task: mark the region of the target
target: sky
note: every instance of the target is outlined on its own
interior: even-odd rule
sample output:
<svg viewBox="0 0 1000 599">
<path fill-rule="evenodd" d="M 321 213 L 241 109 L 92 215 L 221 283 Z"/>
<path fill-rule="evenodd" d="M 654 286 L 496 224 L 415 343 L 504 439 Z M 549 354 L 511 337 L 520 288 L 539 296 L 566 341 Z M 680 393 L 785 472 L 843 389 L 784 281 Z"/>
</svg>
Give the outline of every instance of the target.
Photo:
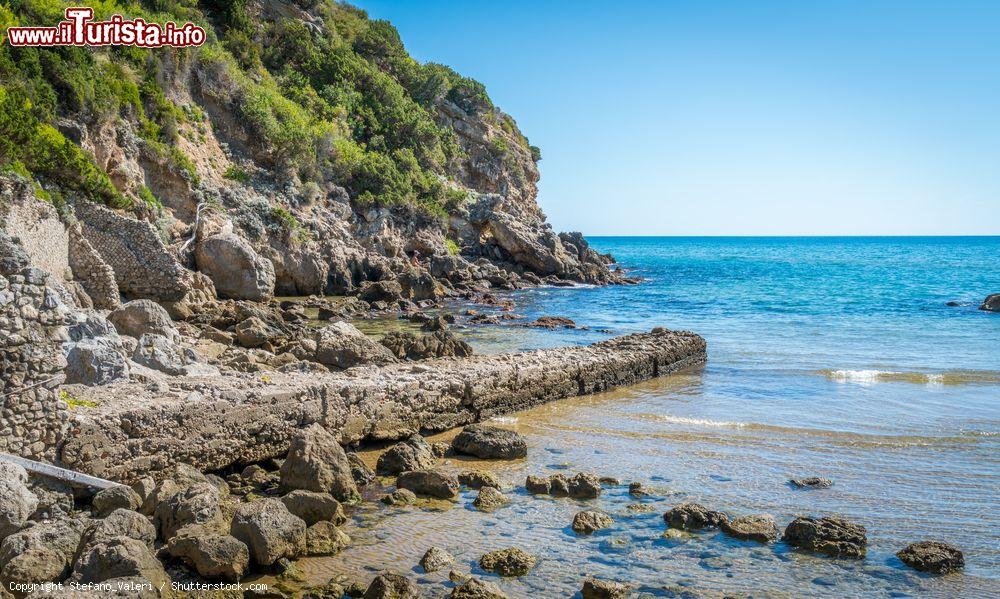
<svg viewBox="0 0 1000 599">
<path fill-rule="evenodd" d="M 542 150 L 539 202 L 557 230 L 577 230 L 592 235 L 1000 235 L 1000 2 L 965 0 L 942 2 L 873 0 L 863 1 L 678 0 L 639 2 L 444 0 L 357 0 L 372 18 L 391 20 L 415 59 L 442 63 L 483 82 L 495 104 L 515 118 L 524 134 Z"/>
</svg>

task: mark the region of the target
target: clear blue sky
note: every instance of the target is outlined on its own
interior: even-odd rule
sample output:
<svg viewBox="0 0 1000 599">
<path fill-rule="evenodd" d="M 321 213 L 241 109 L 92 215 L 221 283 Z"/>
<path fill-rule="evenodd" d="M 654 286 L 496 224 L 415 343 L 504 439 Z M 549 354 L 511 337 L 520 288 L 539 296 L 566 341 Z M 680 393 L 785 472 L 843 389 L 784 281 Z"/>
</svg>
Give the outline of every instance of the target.
<svg viewBox="0 0 1000 599">
<path fill-rule="evenodd" d="M 1000 234 L 1000 1 L 687 1 L 638 2 L 361 0 L 355 3 L 374 17 L 393 21 L 414 58 L 444 63 L 485 83 L 493 101 L 517 120 L 523 132 L 542 149 L 540 203 L 558 230 L 580 230 L 589 235 Z"/>
</svg>

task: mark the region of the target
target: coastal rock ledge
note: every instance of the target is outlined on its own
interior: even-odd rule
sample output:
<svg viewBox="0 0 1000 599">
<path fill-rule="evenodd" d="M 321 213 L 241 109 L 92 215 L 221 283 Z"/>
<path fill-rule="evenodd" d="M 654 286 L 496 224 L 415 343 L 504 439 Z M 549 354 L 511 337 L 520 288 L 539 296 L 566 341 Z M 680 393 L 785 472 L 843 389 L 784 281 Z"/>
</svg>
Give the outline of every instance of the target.
<svg viewBox="0 0 1000 599">
<path fill-rule="evenodd" d="M 196 464 L 204 471 L 254 463 L 286 454 L 296 431 L 317 423 L 344 444 L 405 439 L 413 434 L 442 431 L 563 398 L 594 393 L 628 385 L 705 363 L 706 341 L 695 333 L 657 328 L 653 332 L 628 335 L 589 345 L 501 355 L 435 359 L 421 362 L 358 367 L 335 373 L 238 373 L 221 377 L 186 377 L 168 387 L 126 381 L 98 388 L 73 386 L 72 393 L 89 408 L 74 412 L 58 456 L 64 466 L 127 484 L 178 463 Z"/>
</svg>

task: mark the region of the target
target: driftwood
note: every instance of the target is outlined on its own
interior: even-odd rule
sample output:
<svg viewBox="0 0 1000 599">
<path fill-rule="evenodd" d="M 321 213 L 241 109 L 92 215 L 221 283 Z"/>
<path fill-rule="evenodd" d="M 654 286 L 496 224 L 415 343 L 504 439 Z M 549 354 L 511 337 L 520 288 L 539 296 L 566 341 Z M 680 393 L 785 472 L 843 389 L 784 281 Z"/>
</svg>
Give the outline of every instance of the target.
<svg viewBox="0 0 1000 599">
<path fill-rule="evenodd" d="M 41 462 L 7 454 L 0 453 L 0 460 L 20 465 L 29 473 L 54 479 L 71 486 L 90 490 L 94 492 L 121 485 L 114 482 Z"/>
</svg>

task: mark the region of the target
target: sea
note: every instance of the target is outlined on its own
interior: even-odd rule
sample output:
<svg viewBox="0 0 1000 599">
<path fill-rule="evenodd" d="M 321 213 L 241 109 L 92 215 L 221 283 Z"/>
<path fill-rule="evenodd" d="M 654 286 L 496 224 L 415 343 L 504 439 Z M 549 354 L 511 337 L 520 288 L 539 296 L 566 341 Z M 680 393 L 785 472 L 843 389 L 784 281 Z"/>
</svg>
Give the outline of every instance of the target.
<svg viewBox="0 0 1000 599">
<path fill-rule="evenodd" d="M 363 507 L 352 512 L 355 549 L 310 563 L 309 576 L 318 580 L 338 575 L 364 579 L 389 566 L 417 579 L 429 596 L 445 596 L 454 585 L 444 572 L 426 574 L 416 563 L 429 546 L 440 546 L 456 556 L 456 571 L 489 579 L 513 597 L 574 597 L 587 575 L 630 583 L 635 596 L 664 597 L 1000 597 L 1000 315 L 977 309 L 987 295 L 1000 292 L 1000 237 L 718 238 L 594 237 L 591 246 L 612 256 L 639 285 L 558 287 L 512 292 L 516 313 L 529 319 L 544 315 L 569 317 L 581 328 L 550 331 L 512 326 L 458 326 L 454 330 L 484 354 L 592 343 L 616 335 L 662 327 L 695 331 L 708 341 L 706 366 L 607 393 L 557 402 L 499 419 L 528 438 L 529 458 L 511 463 L 448 461 L 446 468 L 490 468 L 509 482 L 510 505 L 485 515 L 471 506 L 475 491 L 465 491 L 458 502 L 434 502 L 414 508 Z M 869 545 L 865 560 L 838 559 L 801 553 L 780 542 L 765 544 L 733 540 L 716 531 L 691 534 L 668 533 L 661 515 L 671 507 L 691 500 L 733 515 L 771 513 L 782 530 L 796 516 L 841 516 L 866 526 Z M 581 472 L 620 479 L 593 502 L 531 497 L 522 489 L 525 475 Z M 966 566 L 962 573 L 936 577 L 906 568 L 894 554 L 913 541 L 947 541 L 964 551 Z M 518 546 L 540 557 L 528 576 L 505 579 L 481 571 L 476 560 L 488 550 Z M 578 536 L 569 525 L 580 509 L 600 509 L 612 515 L 615 524 L 592 535 Z M 797 489 L 788 479 L 817 475 L 834 481 L 827 489 Z M 639 482 L 653 490 L 648 498 L 628 495 L 628 482 Z"/>
</svg>

